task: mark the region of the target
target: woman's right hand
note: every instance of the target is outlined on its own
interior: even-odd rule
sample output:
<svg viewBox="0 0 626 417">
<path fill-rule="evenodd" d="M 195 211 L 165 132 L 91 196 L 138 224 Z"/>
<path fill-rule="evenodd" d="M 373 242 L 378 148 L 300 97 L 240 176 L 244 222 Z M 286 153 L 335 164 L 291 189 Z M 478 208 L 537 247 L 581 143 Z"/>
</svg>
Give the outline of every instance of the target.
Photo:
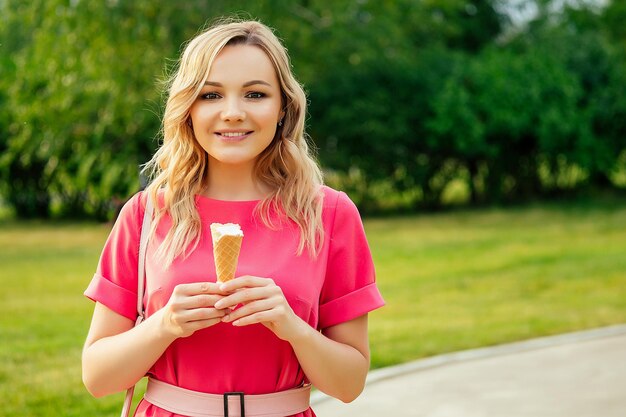
<svg viewBox="0 0 626 417">
<path fill-rule="evenodd" d="M 208 282 L 181 284 L 175 287 L 166 305 L 151 315 L 140 326 L 133 326 L 133 320 L 112 310 L 103 304 L 97 302 L 83 353 L 83 380 L 89 392 L 98 397 L 121 391 L 134 384 L 145 375 L 172 342 L 177 338 L 190 336 L 197 330 L 209 327 L 219 322 L 231 309 L 215 309 L 214 304 L 226 295 L 219 290 L 219 284 Z"/>
<path fill-rule="evenodd" d="M 168 302 L 160 311 L 154 314 L 161 314 L 161 322 L 165 333 L 175 338 L 184 337 L 188 337 L 198 330 L 209 327 L 221 322 L 222 317 L 231 312 L 229 308 L 223 309 L 217 309 L 213 306 L 217 301 L 223 298 L 226 294 L 220 291 L 218 283 L 206 282 L 196 283 L 180 284 L 175 287 L 171 296 Z"/>
</svg>

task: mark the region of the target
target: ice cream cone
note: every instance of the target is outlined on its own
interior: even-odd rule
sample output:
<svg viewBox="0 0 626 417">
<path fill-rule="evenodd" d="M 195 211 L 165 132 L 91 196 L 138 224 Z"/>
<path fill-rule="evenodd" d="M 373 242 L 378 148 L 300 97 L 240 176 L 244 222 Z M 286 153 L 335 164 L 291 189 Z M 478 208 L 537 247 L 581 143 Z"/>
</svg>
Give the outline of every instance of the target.
<svg viewBox="0 0 626 417">
<path fill-rule="evenodd" d="M 218 282 L 225 282 L 234 278 L 241 246 L 243 238 L 243 234 L 238 224 L 227 223 L 227 224 L 214 223 L 210 225 L 212 237 L 215 265 Z"/>
</svg>

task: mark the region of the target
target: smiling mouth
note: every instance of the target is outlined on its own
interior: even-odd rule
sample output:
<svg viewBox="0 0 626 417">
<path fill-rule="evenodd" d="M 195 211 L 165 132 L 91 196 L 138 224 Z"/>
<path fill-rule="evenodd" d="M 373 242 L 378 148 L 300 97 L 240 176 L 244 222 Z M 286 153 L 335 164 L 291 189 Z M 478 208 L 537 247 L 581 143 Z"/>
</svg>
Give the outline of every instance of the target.
<svg viewBox="0 0 626 417">
<path fill-rule="evenodd" d="M 219 133 L 221 132 L 216 132 L 217 135 L 227 138 L 240 138 L 248 135 L 252 133 L 252 131 L 247 131 L 249 132 L 225 132 Z"/>
</svg>

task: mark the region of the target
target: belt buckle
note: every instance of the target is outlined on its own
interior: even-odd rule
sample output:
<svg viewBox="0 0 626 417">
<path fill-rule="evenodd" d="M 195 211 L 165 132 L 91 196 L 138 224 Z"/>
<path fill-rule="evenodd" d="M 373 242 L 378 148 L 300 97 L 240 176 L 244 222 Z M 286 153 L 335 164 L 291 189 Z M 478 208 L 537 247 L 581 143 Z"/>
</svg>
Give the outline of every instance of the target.
<svg viewBox="0 0 626 417">
<path fill-rule="evenodd" d="M 229 417 L 229 412 L 228 397 L 231 396 L 239 396 L 240 402 L 241 417 L 245 417 L 244 393 L 245 392 L 227 392 L 223 394 L 224 408 L 224 415 L 225 417 Z"/>
</svg>

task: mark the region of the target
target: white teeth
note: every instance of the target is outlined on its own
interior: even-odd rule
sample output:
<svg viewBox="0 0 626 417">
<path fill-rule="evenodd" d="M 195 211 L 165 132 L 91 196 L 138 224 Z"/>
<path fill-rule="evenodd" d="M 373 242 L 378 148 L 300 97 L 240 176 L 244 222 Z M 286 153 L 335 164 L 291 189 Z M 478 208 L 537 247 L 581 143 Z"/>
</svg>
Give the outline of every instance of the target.
<svg viewBox="0 0 626 417">
<path fill-rule="evenodd" d="M 227 137 L 239 137 L 244 136 L 248 134 L 247 132 L 224 132 L 219 134 L 222 136 Z"/>
</svg>

